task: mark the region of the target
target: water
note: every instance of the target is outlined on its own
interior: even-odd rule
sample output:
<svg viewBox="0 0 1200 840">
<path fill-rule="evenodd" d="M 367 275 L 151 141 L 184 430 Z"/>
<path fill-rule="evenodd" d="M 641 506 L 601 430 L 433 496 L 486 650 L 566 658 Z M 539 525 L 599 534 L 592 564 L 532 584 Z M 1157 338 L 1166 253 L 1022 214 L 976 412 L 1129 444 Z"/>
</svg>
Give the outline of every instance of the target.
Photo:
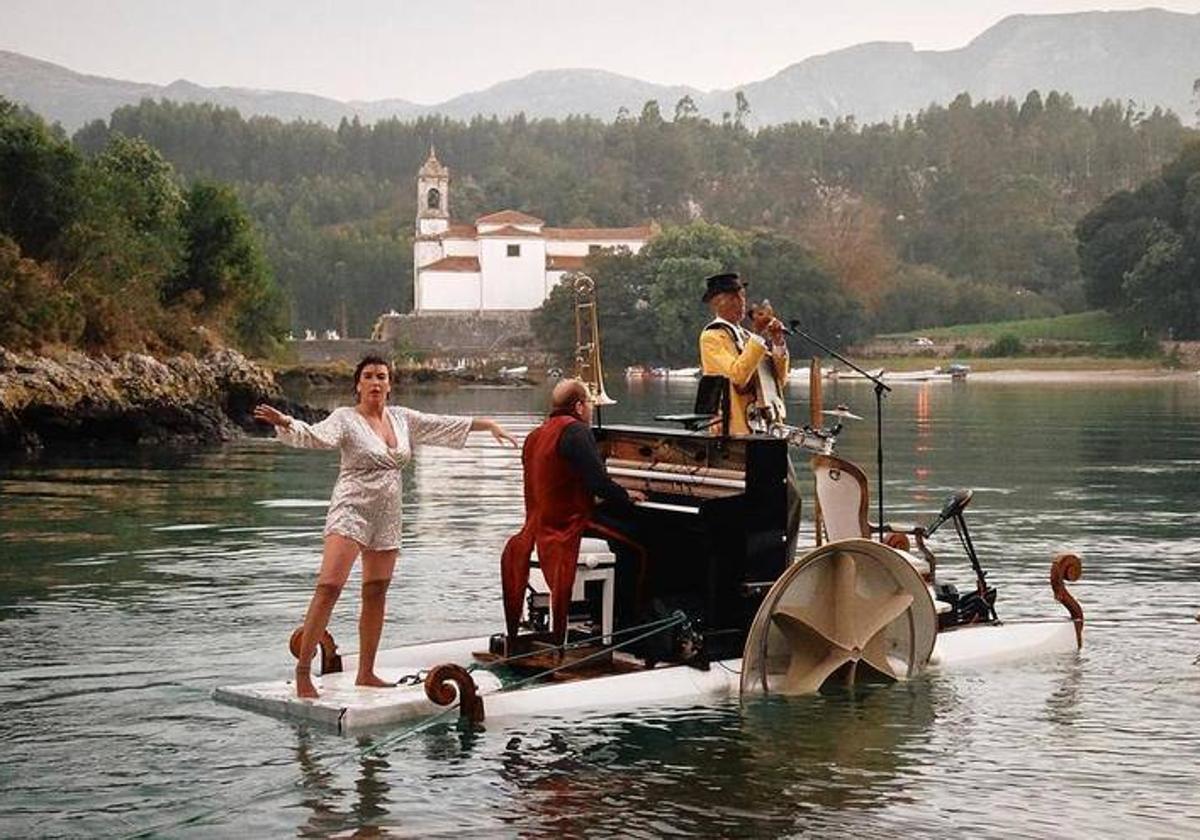
<svg viewBox="0 0 1200 840">
<path fill-rule="evenodd" d="M 1200 384 L 1194 381 L 1111 385 L 1005 385 L 979 382 L 899 387 L 886 403 L 888 519 L 898 522 L 926 517 L 957 486 L 977 489 L 968 517 L 1006 618 L 1059 616 L 1046 583 L 1050 555 L 1069 548 L 1085 556 L 1084 580 L 1074 587 L 1089 619 L 1083 653 L 988 671 L 936 675 L 855 695 L 629 710 L 625 713 L 491 723 L 476 733 L 444 725 L 405 739 L 395 731 L 354 740 L 218 705 L 209 698 L 213 686 L 288 674 L 287 636 L 302 615 L 315 576 L 324 508 L 336 470 L 335 457 L 253 440 L 201 451 L 52 454 L 33 466 L 5 467 L 0 480 L 0 832 L 4 836 L 97 836 L 152 831 L 162 836 L 541 836 L 888 836 L 969 830 L 973 836 L 1197 836 L 1200 824 L 1200 556 Z M 464 451 L 422 451 L 406 483 L 404 548 L 390 598 L 384 645 L 494 632 L 501 625 L 497 553 L 521 515 L 519 463 L 482 435 Z M 537 421 L 540 392 L 482 390 L 400 397 L 425 410 L 493 414 L 522 434 Z M 609 422 L 688 409 L 690 390 L 656 383 L 617 395 Z M 841 449 L 874 476 L 874 428 L 868 420 L 844 434 Z M 353 580 L 330 628 L 345 647 L 354 648 L 356 599 Z M 872 418 L 871 390 L 844 383 L 825 395 Z M 969 581 L 947 532 L 936 541 L 948 576 Z"/>
</svg>

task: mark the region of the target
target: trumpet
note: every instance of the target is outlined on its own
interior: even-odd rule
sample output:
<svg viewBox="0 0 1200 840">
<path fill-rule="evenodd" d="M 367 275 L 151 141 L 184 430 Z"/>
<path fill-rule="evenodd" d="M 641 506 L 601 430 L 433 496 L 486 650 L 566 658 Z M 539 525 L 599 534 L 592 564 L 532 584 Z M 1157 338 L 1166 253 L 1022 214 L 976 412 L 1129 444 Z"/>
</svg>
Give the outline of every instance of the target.
<svg viewBox="0 0 1200 840">
<path fill-rule="evenodd" d="M 575 294 L 576 366 L 575 374 L 587 387 L 592 404 L 598 406 L 610 405 L 617 403 L 605 391 L 602 371 L 597 306 L 594 280 L 586 274 L 576 273 L 571 276 L 572 288 Z"/>
<path fill-rule="evenodd" d="M 748 316 L 751 321 L 753 331 L 763 335 L 773 322 L 777 322 L 782 332 L 788 335 L 793 335 L 795 330 L 778 318 L 769 299 L 764 298 L 760 303 L 748 306 Z"/>
</svg>

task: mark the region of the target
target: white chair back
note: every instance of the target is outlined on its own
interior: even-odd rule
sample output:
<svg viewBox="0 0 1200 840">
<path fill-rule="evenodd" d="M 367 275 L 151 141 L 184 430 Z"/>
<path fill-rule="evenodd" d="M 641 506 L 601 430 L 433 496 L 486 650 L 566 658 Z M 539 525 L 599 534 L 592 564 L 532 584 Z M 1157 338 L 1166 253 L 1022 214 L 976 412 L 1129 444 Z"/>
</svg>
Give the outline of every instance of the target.
<svg viewBox="0 0 1200 840">
<path fill-rule="evenodd" d="M 812 458 L 811 465 L 814 476 L 817 497 L 827 540 L 834 541 L 851 538 L 870 538 L 870 528 L 868 523 L 869 489 L 865 473 L 856 464 L 833 456 L 819 455 Z"/>
</svg>

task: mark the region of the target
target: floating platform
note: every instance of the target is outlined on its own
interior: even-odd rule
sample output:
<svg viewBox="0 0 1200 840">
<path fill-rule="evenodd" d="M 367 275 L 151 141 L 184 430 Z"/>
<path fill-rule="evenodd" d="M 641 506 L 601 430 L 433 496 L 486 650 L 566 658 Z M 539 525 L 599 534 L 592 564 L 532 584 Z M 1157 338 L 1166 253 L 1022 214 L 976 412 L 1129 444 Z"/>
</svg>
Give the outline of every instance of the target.
<svg viewBox="0 0 1200 840">
<path fill-rule="evenodd" d="M 683 665 L 668 665 L 603 675 L 534 683 L 507 692 L 499 676 L 482 668 L 472 671 L 489 720 L 622 708 L 631 709 L 657 704 L 696 702 L 737 695 L 740 686 L 741 658 L 712 663 L 707 671 Z M 313 677 L 321 697 L 315 700 L 298 699 L 290 679 L 216 688 L 213 696 L 220 702 L 285 719 L 310 723 L 345 734 L 422 720 L 447 710 L 429 700 L 421 683 L 383 688 L 355 687 L 356 656 L 343 656 L 344 672 Z M 944 671 L 996 666 L 1049 655 L 1073 653 L 1077 650 L 1075 628 L 1070 620 L 969 626 L 938 633 L 929 668 Z M 488 650 L 489 637 L 423 643 L 379 652 L 375 669 L 384 680 L 399 680 L 443 663 L 454 663 L 467 667 L 476 663 L 475 653 Z"/>
</svg>

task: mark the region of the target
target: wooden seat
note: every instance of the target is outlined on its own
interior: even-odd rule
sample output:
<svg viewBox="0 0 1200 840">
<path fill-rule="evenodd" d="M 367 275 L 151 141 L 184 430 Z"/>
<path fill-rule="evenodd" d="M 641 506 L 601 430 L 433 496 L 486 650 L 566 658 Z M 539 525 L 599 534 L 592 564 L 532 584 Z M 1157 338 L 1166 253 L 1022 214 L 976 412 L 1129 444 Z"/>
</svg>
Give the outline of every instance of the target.
<svg viewBox="0 0 1200 840">
<path fill-rule="evenodd" d="M 863 470 L 852 462 L 832 455 L 816 455 L 810 461 L 826 542 L 854 538 L 874 539 L 868 516 L 870 499 L 868 478 Z M 927 581 L 932 573 L 929 563 L 924 559 L 908 552 L 901 552 Z"/>
</svg>

